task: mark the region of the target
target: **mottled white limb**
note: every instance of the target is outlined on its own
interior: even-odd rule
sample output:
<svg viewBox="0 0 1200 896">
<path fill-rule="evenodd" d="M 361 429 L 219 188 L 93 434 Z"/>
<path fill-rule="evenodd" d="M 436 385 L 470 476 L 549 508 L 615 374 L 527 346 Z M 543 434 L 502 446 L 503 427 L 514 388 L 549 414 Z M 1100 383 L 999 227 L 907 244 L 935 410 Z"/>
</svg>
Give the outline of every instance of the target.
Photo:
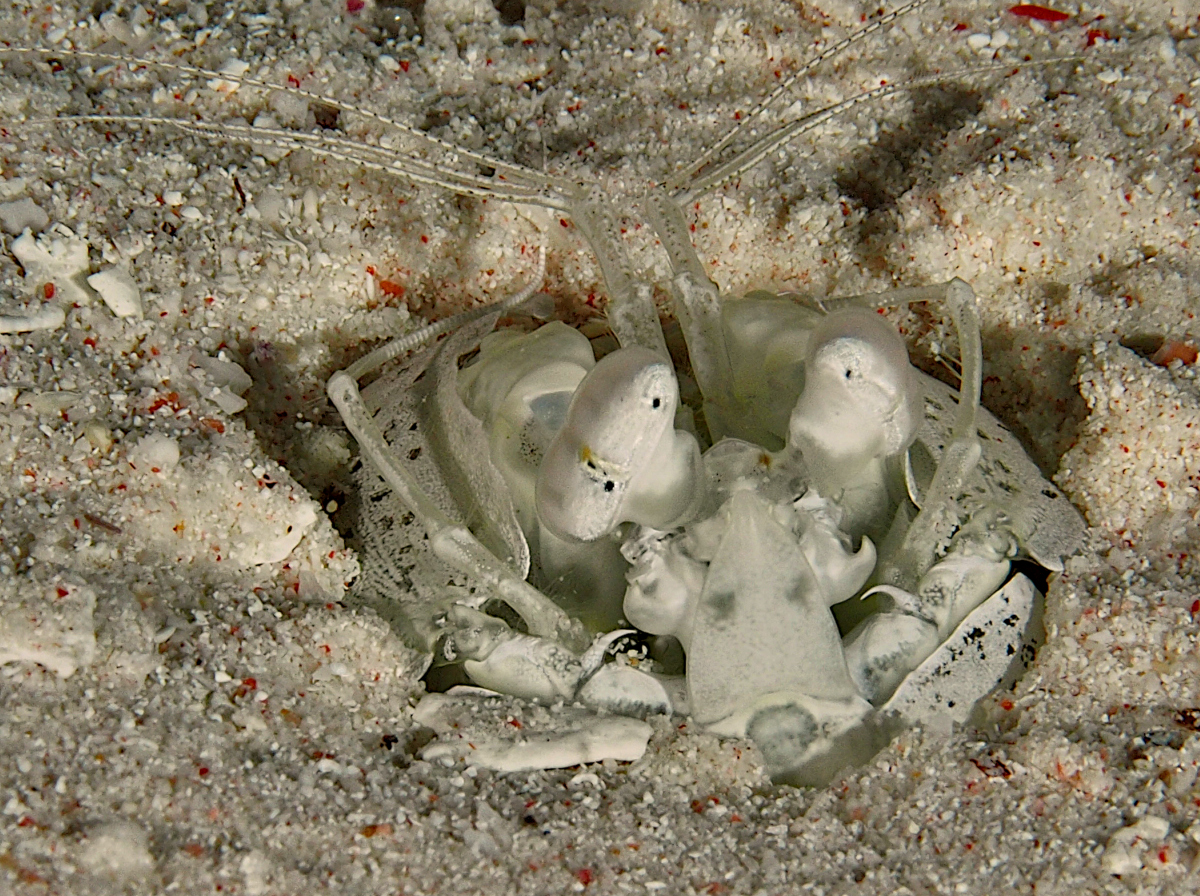
<svg viewBox="0 0 1200 896">
<path fill-rule="evenodd" d="M 327 386 L 327 393 L 359 446 L 362 453 L 425 528 L 433 551 L 445 563 L 468 574 L 515 610 L 525 621 L 531 634 L 560 642 L 572 649 L 578 648 L 583 641 L 582 628 L 555 604 L 521 578 L 484 546 L 466 526 L 451 519 L 425 493 L 414 476 L 397 459 L 362 400 L 357 379 L 402 353 L 412 349 L 465 322 L 462 316 L 430 326 L 394 341 L 367 356 L 346 370 L 333 374 Z M 539 285 L 544 267 L 544 254 L 539 254 L 539 279 L 501 306 L 511 306 L 526 300 Z M 465 314 L 477 318 L 483 313 L 496 313 L 495 306 Z"/>
<path fill-rule="evenodd" d="M 327 392 L 349 430 L 358 442 L 361 451 L 378 471 L 399 498 L 418 518 L 427 531 L 433 551 L 443 562 L 472 576 L 520 614 L 532 634 L 575 646 L 577 625 L 555 604 L 526 582 L 518 577 L 500 560 L 483 546 L 467 527 L 450 519 L 420 488 L 414 477 L 396 459 L 361 398 L 356 382 L 346 372 L 338 372 L 329 380 Z"/>
<path fill-rule="evenodd" d="M 912 1 L 870 22 L 845 38 L 830 45 L 818 54 L 810 58 L 778 85 L 729 131 L 724 137 L 686 168 L 676 173 L 665 186 L 672 191 L 684 190 L 694 177 L 717 159 L 731 143 L 760 119 L 769 107 L 822 64 L 903 16 L 915 11 L 927 4 L 931 0 L 910 0 Z"/>
</svg>

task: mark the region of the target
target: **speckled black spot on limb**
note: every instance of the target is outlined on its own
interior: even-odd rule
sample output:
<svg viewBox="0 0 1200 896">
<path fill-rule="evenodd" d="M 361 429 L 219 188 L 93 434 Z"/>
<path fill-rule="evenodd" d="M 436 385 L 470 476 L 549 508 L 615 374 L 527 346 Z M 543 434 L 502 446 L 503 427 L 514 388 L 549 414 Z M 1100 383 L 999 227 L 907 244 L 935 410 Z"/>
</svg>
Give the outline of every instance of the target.
<svg viewBox="0 0 1200 896">
<path fill-rule="evenodd" d="M 400 523 L 405 526 L 411 525 L 415 519 L 415 515 L 411 512 L 407 512 L 400 518 Z"/>
<path fill-rule="evenodd" d="M 1041 493 L 1044 496 L 1050 499 L 1056 499 L 1060 497 L 1058 493 L 1048 488 L 1044 488 Z"/>
<path fill-rule="evenodd" d="M 965 637 L 966 643 L 973 643 L 985 637 L 986 634 L 983 629 L 976 627 L 971 630 L 972 631 L 966 633 Z"/>
<path fill-rule="evenodd" d="M 1019 615 L 1014 613 L 1004 618 L 1002 622 L 1005 626 L 1014 627 L 1019 623 L 1020 617 Z"/>
<path fill-rule="evenodd" d="M 410 461 L 415 461 L 420 457 L 421 453 L 421 449 L 418 445 L 418 447 L 414 448 L 408 452 L 407 456 Z"/>
<path fill-rule="evenodd" d="M 414 432 L 418 430 L 419 423 L 414 422 L 410 425 L 409 430 L 410 432 Z"/>
<path fill-rule="evenodd" d="M 1016 651 L 1013 645 L 1009 644 L 1006 649 L 1006 656 L 1013 656 L 1016 652 Z"/>
<path fill-rule="evenodd" d="M 385 492 L 381 493 L 373 494 L 368 497 L 368 501 L 374 504 L 376 504 L 382 501 L 387 497 L 389 493 Z"/>
</svg>

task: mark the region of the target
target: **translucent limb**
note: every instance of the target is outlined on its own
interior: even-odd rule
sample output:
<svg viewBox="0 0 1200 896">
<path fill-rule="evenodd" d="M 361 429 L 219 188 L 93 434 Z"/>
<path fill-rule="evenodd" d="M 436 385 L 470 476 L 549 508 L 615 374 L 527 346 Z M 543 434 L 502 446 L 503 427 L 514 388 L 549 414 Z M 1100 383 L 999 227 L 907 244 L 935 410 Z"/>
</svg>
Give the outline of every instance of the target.
<svg viewBox="0 0 1200 896">
<path fill-rule="evenodd" d="M 668 256 L 674 276 L 672 280 L 675 313 L 683 331 L 693 371 L 706 404 L 706 414 L 712 439 L 717 442 L 725 433 L 719 422 L 720 414 L 707 414 L 708 406 L 729 407 L 733 405 L 733 374 L 721 311 L 721 296 L 716 286 L 708 277 L 690 241 L 686 224 L 679 206 L 661 189 L 646 198 L 645 211 Z"/>
<path fill-rule="evenodd" d="M 344 373 L 355 382 L 392 360 L 431 342 L 442 334 L 451 332 L 486 315 L 513 309 L 527 302 L 539 288 L 545 277 L 545 246 L 539 248 L 537 267 L 529 284 L 517 293 L 499 303 L 468 310 L 433 323 L 389 342 L 350 365 Z"/>
<path fill-rule="evenodd" d="M 574 203 L 569 212 L 596 255 L 609 292 L 608 315 L 609 323 L 621 346 L 625 348 L 640 346 L 654 352 L 664 359 L 670 359 L 653 300 L 651 284 L 646 280 L 634 274 L 629 258 L 621 248 L 619 230 L 608 207 L 596 199 Z"/>
<path fill-rule="evenodd" d="M 982 348 L 974 294 L 969 285 L 959 278 L 941 286 L 928 288 L 926 299 L 941 299 L 949 309 L 959 338 L 962 373 L 957 410 L 949 443 L 945 447 L 933 479 L 922 498 L 922 508 L 910 525 L 900 546 L 881 562 L 881 582 L 912 591 L 935 560 L 940 546 L 945 546 L 961 521 L 956 501 L 966 479 L 983 455 L 977 429 L 982 377 Z M 892 294 L 882 294 L 883 303 L 892 304 Z M 896 291 L 911 296 L 912 290 Z M 908 302 L 917 298 L 905 296 Z"/>
</svg>

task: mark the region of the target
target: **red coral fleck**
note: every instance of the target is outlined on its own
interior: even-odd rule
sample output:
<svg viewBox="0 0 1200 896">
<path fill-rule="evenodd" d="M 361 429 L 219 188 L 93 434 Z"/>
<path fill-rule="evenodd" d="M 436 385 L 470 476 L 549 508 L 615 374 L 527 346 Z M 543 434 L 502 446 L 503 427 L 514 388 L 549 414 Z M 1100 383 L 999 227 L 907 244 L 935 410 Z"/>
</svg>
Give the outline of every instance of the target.
<svg viewBox="0 0 1200 896">
<path fill-rule="evenodd" d="M 362 11 L 365 6 L 365 0 L 346 0 L 346 8 L 348 13 L 352 14 L 356 14 Z"/>
<path fill-rule="evenodd" d="M 379 282 L 380 291 L 386 296 L 394 298 L 402 298 L 406 290 L 404 286 L 396 282 L 384 279 Z"/>
<path fill-rule="evenodd" d="M 1019 4 L 1010 8 L 1010 12 L 1016 16 L 1034 19 L 1041 21 L 1055 23 L 1065 21 L 1070 18 L 1070 14 L 1062 12 L 1046 7 L 1034 4 Z"/>
<path fill-rule="evenodd" d="M 575 872 L 575 876 L 578 881 L 585 886 L 586 886 L 593 882 L 594 876 L 591 870 L 587 868 L 581 868 Z"/>
</svg>

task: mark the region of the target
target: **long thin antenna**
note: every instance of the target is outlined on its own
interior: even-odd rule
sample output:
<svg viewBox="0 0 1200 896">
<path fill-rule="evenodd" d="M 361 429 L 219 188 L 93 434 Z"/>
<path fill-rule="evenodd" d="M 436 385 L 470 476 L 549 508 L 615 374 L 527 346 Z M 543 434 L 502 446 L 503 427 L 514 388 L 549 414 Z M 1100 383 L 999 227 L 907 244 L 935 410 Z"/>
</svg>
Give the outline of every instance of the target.
<svg viewBox="0 0 1200 896">
<path fill-rule="evenodd" d="M 912 1 L 874 20 L 805 62 L 801 67 L 780 83 L 716 144 L 707 150 L 689 166 L 673 175 L 665 185 L 672 192 L 683 189 L 692 178 L 718 158 L 729 145 L 754 122 L 781 96 L 790 91 L 797 81 L 808 75 L 826 61 L 873 34 L 897 19 L 926 5 L 932 0 L 910 0 Z"/>
<path fill-rule="evenodd" d="M 676 188 L 672 194 L 675 199 L 685 205 L 735 179 L 781 147 L 849 109 L 895 94 L 944 84 L 952 80 L 1003 71 L 1034 65 L 1041 66 L 1083 60 L 1081 56 L 1071 55 L 1020 63 L 1006 62 L 942 73 L 884 85 L 852 96 L 792 121 L 761 137 L 735 156 L 699 176 L 690 184 Z"/>
<path fill-rule="evenodd" d="M 225 81 L 239 85 L 281 92 L 301 97 L 341 111 L 361 116 L 402 134 L 427 150 L 443 153 L 450 157 L 467 159 L 484 168 L 491 168 L 504 177 L 553 189 L 559 186 L 554 179 L 530 167 L 497 159 L 453 144 L 379 113 L 302 88 L 276 84 L 259 78 L 177 63 L 84 50 L 13 47 L 0 47 L 0 56 L 34 57 L 44 59 L 72 58 L 87 61 L 96 61 L 118 66 L 147 66 L 196 78 Z"/>
</svg>

